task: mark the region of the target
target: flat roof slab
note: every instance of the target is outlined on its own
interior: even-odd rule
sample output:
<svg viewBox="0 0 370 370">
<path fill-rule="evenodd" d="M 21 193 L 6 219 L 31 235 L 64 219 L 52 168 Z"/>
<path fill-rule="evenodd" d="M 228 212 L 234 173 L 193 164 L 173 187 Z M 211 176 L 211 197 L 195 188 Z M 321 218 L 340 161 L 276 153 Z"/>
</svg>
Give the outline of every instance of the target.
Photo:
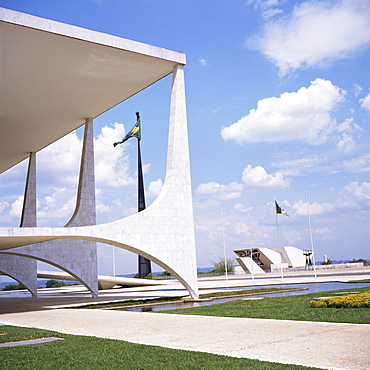
<svg viewBox="0 0 370 370">
<path fill-rule="evenodd" d="M 57 140 L 84 124 L 86 118 L 94 118 L 166 76 L 172 73 L 175 65 L 186 63 L 185 54 L 90 30 L 6 9 L 0 8 L 1 69 L 0 102 L 0 174 L 28 157 L 30 152 L 37 152 Z"/>
</svg>

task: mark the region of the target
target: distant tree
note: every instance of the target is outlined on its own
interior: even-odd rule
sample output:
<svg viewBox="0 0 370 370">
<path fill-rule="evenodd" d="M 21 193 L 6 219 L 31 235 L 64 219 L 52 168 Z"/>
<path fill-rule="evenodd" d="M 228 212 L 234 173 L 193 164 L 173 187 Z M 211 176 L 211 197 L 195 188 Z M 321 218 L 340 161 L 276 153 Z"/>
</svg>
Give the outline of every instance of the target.
<svg viewBox="0 0 370 370">
<path fill-rule="evenodd" d="M 21 290 L 28 289 L 22 284 L 10 284 L 6 286 L 1 290 L 6 291 L 17 290 Z"/>
<path fill-rule="evenodd" d="M 213 262 L 212 260 L 212 264 L 213 264 L 215 268 L 212 272 L 220 273 L 225 272 L 225 259 L 221 257 L 219 257 L 219 261 L 217 262 Z M 228 259 L 226 259 L 226 264 L 227 272 L 233 272 L 234 270 L 234 259 L 232 258 Z"/>
<path fill-rule="evenodd" d="M 163 271 L 162 273 L 157 276 L 171 276 L 171 274 L 167 271 Z"/>
<path fill-rule="evenodd" d="M 66 284 L 62 281 L 59 282 L 59 281 L 52 279 L 48 280 L 47 280 L 45 285 L 47 289 L 48 288 L 52 288 L 65 286 Z"/>
<path fill-rule="evenodd" d="M 349 263 L 360 263 L 361 262 L 365 264 L 366 263 L 368 262 L 364 259 L 360 259 L 362 258 L 358 259 L 354 259 Z"/>
<path fill-rule="evenodd" d="M 332 260 L 329 259 L 325 262 L 321 262 L 321 265 L 331 265 L 332 264 Z"/>
</svg>

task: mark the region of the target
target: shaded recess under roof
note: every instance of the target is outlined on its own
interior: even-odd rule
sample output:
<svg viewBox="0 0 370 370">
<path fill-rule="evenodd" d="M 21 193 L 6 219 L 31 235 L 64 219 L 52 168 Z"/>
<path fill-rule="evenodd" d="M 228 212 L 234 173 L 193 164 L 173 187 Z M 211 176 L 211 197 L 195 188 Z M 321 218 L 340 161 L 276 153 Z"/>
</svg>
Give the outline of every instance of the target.
<svg viewBox="0 0 370 370">
<path fill-rule="evenodd" d="M 6 9 L 0 8 L 1 69 L 0 100 L 0 174 L 28 157 L 29 153 L 38 151 L 84 124 L 86 118 L 94 118 L 166 76 L 172 72 L 175 65 L 186 63 L 185 54 L 53 21 Z"/>
</svg>

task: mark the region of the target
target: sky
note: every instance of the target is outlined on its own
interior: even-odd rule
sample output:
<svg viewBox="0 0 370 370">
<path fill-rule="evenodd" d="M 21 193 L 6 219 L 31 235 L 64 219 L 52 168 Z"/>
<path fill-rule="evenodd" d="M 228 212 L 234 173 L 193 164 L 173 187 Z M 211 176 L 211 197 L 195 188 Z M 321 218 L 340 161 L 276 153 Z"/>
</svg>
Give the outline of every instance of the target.
<svg viewBox="0 0 370 370">
<path fill-rule="evenodd" d="M 10 0 L 0 0 L 0 6 L 11 9 L 185 53 L 187 58 L 185 74 L 197 260 L 198 267 L 209 267 L 226 253 L 228 258 L 236 257 L 232 250 L 261 247 L 292 246 L 302 249 L 311 249 L 309 219 L 316 261 L 322 261 L 325 255 L 334 260 L 370 259 L 370 220 L 370 0 L 229 0 L 154 0 Z M 169 76 L 94 119 L 96 176 L 97 222 L 102 223 L 125 217 L 137 211 L 136 141 L 131 140 L 113 149 L 112 143 L 121 139 L 134 124 L 136 110 L 141 112 L 142 136 L 141 144 L 147 207 L 151 204 L 164 185 L 171 76 Z M 37 154 L 38 226 L 64 226 L 74 211 L 83 130 L 78 129 Z M 25 161 L 0 175 L 0 225 L 19 226 L 27 165 Z M 98 244 L 99 274 L 113 274 L 113 252 L 117 275 L 137 272 L 137 256 L 129 252 Z M 290 216 L 279 215 L 277 228 L 274 198 Z"/>
</svg>

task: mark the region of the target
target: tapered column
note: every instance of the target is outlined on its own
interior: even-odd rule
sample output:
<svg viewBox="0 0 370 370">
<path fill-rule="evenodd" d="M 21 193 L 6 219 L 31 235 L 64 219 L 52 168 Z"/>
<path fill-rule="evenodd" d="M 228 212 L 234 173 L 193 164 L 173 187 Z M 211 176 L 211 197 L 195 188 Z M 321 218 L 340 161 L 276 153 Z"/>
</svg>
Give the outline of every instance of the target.
<svg viewBox="0 0 370 370">
<path fill-rule="evenodd" d="M 51 264 L 69 273 L 86 286 L 90 291 L 93 297 L 98 297 L 97 245 L 95 241 L 72 239 L 59 239 L 31 245 L 10 249 L 8 253 L 24 256 L 30 256 L 34 258 Z M 65 227 L 95 225 L 96 223 L 95 195 L 94 156 L 94 150 L 93 123 L 92 119 L 87 119 L 85 125 L 83 145 L 77 194 L 76 207 L 72 217 Z"/>
<path fill-rule="evenodd" d="M 36 187 L 36 153 L 32 152 L 30 153 L 29 162 L 24 197 L 23 208 L 21 218 L 20 227 L 33 227 L 37 226 L 37 222 Z"/>
<path fill-rule="evenodd" d="M 0 271 L 16 280 L 25 286 L 30 292 L 33 297 L 37 297 L 37 261 L 31 258 L 6 254 L 1 252 L 0 257 Z M 28 169 L 26 179 L 22 212 L 21 216 L 20 227 L 33 227 L 37 226 L 37 210 L 36 187 L 36 153 L 31 152 L 29 158 Z"/>
</svg>

